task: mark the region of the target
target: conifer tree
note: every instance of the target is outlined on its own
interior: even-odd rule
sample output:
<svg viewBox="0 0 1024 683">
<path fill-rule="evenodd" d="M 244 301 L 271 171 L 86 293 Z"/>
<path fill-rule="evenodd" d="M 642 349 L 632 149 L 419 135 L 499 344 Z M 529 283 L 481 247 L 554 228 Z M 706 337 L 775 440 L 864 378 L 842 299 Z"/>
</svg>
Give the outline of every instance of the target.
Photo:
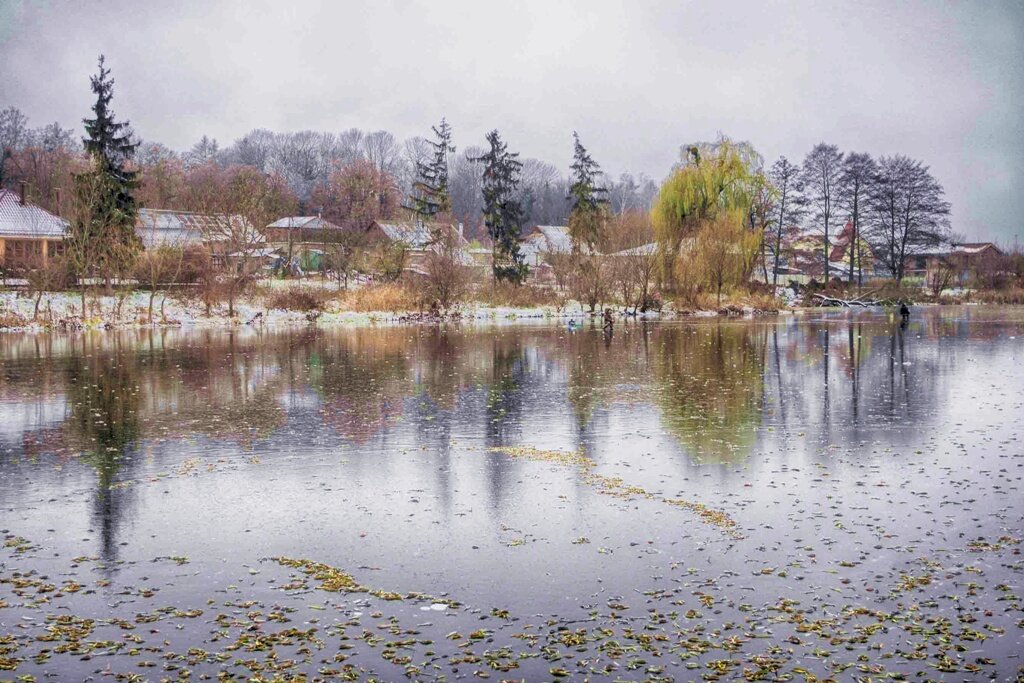
<svg viewBox="0 0 1024 683">
<path fill-rule="evenodd" d="M 89 238 L 99 240 L 94 250 L 97 256 L 94 262 L 86 265 L 90 268 L 98 268 L 109 284 L 111 276 L 128 267 L 141 246 L 134 229 L 137 210 L 133 192 L 139 185 L 135 172 L 127 168 L 139 144 L 133 141 L 129 122 L 117 122 L 110 107 L 114 82 L 101 54 L 99 61 L 99 73 L 90 78 L 91 88 L 97 99 L 92 108 L 95 117 L 83 120 L 87 136 L 83 140 L 84 148 L 92 159 L 93 167 L 77 179 L 90 187 L 93 201 L 93 220 L 84 222 L 91 225 L 94 234 Z M 95 192 L 95 188 L 103 188 L 101 195 Z M 96 174 L 100 179 L 84 177 Z"/>
<path fill-rule="evenodd" d="M 571 167 L 573 180 L 568 197 L 572 204 L 568 225 L 574 251 L 580 251 L 583 245 L 593 251 L 599 239 L 604 209 L 607 203 L 607 189 L 594 185 L 601 172 L 599 165 L 595 162 L 581 143 L 577 132 L 574 132 L 574 155 Z"/>
<path fill-rule="evenodd" d="M 451 208 L 448 161 L 449 155 L 457 151 L 451 143 L 452 131 L 450 126 L 443 117 L 439 125 L 432 127 L 435 137 L 435 141 L 427 141 L 433 150 L 430 162 L 417 162 L 417 179 L 414 183 L 410 209 L 422 220 L 428 221 L 437 215 L 450 212 Z"/>
<path fill-rule="evenodd" d="M 529 272 L 518 242 L 523 216 L 521 205 L 516 197 L 522 165 L 518 158 L 518 153 L 509 153 L 497 130 L 492 130 L 486 137 L 490 147 L 488 152 L 471 160 L 484 163 L 482 195 L 484 203 L 483 216 L 488 233 L 493 242 L 493 273 L 496 280 L 505 280 L 520 284 Z"/>
</svg>

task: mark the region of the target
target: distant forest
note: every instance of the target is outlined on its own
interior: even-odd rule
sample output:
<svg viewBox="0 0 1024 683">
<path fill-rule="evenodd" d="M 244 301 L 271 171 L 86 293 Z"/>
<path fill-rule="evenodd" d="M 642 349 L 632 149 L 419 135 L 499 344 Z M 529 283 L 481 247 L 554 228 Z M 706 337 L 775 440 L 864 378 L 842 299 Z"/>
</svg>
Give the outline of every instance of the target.
<svg viewBox="0 0 1024 683">
<path fill-rule="evenodd" d="M 369 132 L 354 128 L 338 133 L 309 130 L 285 133 L 256 128 L 226 146 L 205 135 L 186 151 L 176 151 L 159 142 L 135 138 L 141 143 L 133 161 L 143 183 L 136 193 L 139 207 L 196 210 L 194 197 L 202 191 L 195 185 L 207 183 L 214 173 L 243 165 L 281 178 L 293 194 L 298 213 L 306 215 L 320 214 L 342 225 L 380 218 L 396 218 L 402 215 L 401 207 L 412 193 L 419 166 L 429 159 L 433 151 L 425 136 L 400 140 L 385 130 Z M 54 202 L 53 190 L 66 184 L 68 175 L 86 162 L 79 134 L 56 123 L 34 128 L 20 109 L 9 107 L 0 111 L 0 149 L 4 150 L 0 170 L 0 185 L 14 190 L 24 181 L 32 188 L 33 201 L 45 207 Z M 567 130 L 564 168 L 535 158 L 523 158 L 517 197 L 523 209 L 523 228 L 537 224 L 566 225 L 571 208 L 569 167 L 572 160 L 572 132 Z M 449 159 L 449 187 L 452 219 L 464 224 L 468 236 L 483 237 L 480 164 L 473 161 L 486 151 L 482 145 L 458 146 Z M 602 176 L 599 183 L 607 189 L 608 208 L 616 215 L 632 210 L 650 210 L 657 196 L 659 183 L 643 174 L 621 173 L 618 177 Z M 376 198 L 371 212 L 352 197 L 369 193 Z"/>
</svg>

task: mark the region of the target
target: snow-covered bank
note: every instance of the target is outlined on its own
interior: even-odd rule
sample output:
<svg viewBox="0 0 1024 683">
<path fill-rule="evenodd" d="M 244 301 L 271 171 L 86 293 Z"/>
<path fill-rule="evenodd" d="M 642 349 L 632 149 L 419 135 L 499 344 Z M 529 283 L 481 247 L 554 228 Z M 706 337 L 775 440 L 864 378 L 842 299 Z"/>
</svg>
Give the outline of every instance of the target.
<svg viewBox="0 0 1024 683">
<path fill-rule="evenodd" d="M 241 298 L 234 303 L 234 316 L 228 315 L 228 306 L 223 303 L 213 306 L 209 314 L 201 303 L 158 293 L 154 296 L 152 320 L 149 314 L 149 293 L 142 291 L 131 292 L 122 296 L 87 296 L 84 317 L 80 293 L 73 292 L 44 294 L 37 305 L 34 297 L 17 291 L 0 291 L 0 331 L 40 332 L 49 330 L 118 329 L 165 327 L 221 328 L 241 325 L 292 326 L 315 324 L 321 326 L 348 326 L 450 321 L 469 323 L 491 324 L 521 320 L 584 321 L 593 317 L 575 301 L 562 306 L 547 305 L 526 307 L 496 306 L 474 302 L 461 305 L 452 313 L 441 317 L 413 310 L 360 312 L 344 309 L 340 301 L 328 300 L 323 309 L 312 314 L 305 311 L 269 308 L 260 296 Z M 778 313 L 776 311 L 761 311 L 748 306 L 727 305 L 718 310 L 693 310 L 677 311 L 669 303 L 663 311 L 636 315 L 642 319 L 704 318 L 720 316 L 749 316 Z"/>
<path fill-rule="evenodd" d="M 85 317 L 78 293 L 57 293 L 44 295 L 39 304 L 38 315 L 34 315 L 36 303 L 34 298 L 14 292 L 0 292 L 0 330 L 19 331 L 132 328 L 170 326 L 193 327 L 226 327 L 250 324 L 269 326 L 308 325 L 312 322 L 306 312 L 266 308 L 259 300 L 243 299 L 235 302 L 233 317 L 229 316 L 226 304 L 216 305 L 208 316 L 203 305 L 159 294 L 155 297 L 152 323 L 149 318 L 149 293 L 133 292 L 123 297 L 109 296 L 87 297 Z M 460 307 L 449 319 L 467 322 L 490 323 L 527 319 L 567 320 L 573 318 L 580 320 L 589 317 L 576 305 L 565 307 L 546 306 L 525 308 L 498 307 L 469 303 Z M 346 325 L 401 324 L 411 322 L 437 320 L 414 312 L 356 312 L 338 309 L 329 302 L 324 311 L 315 317 L 314 323 L 321 326 Z M 646 317 L 657 318 L 662 314 L 651 313 Z"/>
</svg>

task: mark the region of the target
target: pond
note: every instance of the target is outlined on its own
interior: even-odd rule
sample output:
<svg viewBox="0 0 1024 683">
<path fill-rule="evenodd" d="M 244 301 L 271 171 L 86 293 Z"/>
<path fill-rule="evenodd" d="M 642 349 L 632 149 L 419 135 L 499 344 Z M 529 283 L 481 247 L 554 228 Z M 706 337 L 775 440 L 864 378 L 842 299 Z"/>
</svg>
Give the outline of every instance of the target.
<svg viewBox="0 0 1024 683">
<path fill-rule="evenodd" d="M 1019 308 L 940 307 L 918 310 L 906 326 L 885 311 L 825 312 L 765 319 L 618 324 L 610 337 L 595 326 L 572 331 L 557 323 L 514 323 L 485 326 L 112 331 L 77 335 L 0 334 L 0 678 L 140 680 L 217 678 L 385 680 L 879 680 L 886 677 L 938 680 L 1015 680 L 1024 664 L 1023 537 L 1024 529 L 1024 314 Z"/>
</svg>

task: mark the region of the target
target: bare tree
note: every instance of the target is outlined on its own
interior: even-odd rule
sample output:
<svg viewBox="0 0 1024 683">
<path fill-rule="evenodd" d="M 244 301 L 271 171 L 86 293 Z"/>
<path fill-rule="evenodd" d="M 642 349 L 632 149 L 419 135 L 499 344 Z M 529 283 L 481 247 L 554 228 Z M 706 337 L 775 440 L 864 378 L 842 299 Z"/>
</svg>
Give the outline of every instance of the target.
<svg viewBox="0 0 1024 683">
<path fill-rule="evenodd" d="M 569 287 L 571 295 L 580 303 L 581 307 L 587 305 L 591 313 L 595 312 L 598 305 L 607 299 L 614 284 L 611 261 L 601 254 L 579 252 L 570 255 L 572 266 L 572 273 L 569 279 Z"/>
<path fill-rule="evenodd" d="M 361 230 L 323 230 L 323 246 L 325 254 L 326 266 L 333 274 L 335 279 L 344 289 L 348 288 L 350 278 L 366 266 L 365 262 L 369 241 L 365 232 Z"/>
<path fill-rule="evenodd" d="M 563 225 L 567 223 L 572 204 L 569 198 L 570 183 L 553 164 L 527 157 L 523 162 L 518 197 L 523 209 L 525 225 Z"/>
<path fill-rule="evenodd" d="M 135 278 L 140 282 L 145 282 L 149 289 L 147 322 L 152 323 L 155 296 L 157 291 L 177 283 L 183 268 L 185 256 L 185 241 L 188 235 L 182 235 L 180 241 L 163 241 L 156 214 L 149 213 L 147 221 L 143 221 L 141 236 L 146 248 L 139 255 L 135 264 Z M 161 314 L 162 318 L 166 298 L 166 293 L 161 303 Z"/>
<path fill-rule="evenodd" d="M 273 158 L 277 151 L 278 143 L 275 134 L 266 129 L 254 129 L 234 142 L 227 152 L 228 159 L 231 163 L 251 166 L 262 172 L 269 171 L 273 162 Z"/>
<path fill-rule="evenodd" d="M 189 169 L 210 164 L 222 165 L 223 155 L 219 145 L 216 139 L 203 135 L 200 140 L 195 143 L 190 150 L 183 155 L 185 166 Z"/>
<path fill-rule="evenodd" d="M 819 143 L 806 155 L 802 169 L 802 181 L 808 202 L 814 213 L 812 220 L 823 236 L 822 252 L 824 271 L 824 281 L 828 283 L 829 275 L 830 238 L 833 223 L 840 207 L 843 155 L 835 145 Z"/>
<path fill-rule="evenodd" d="M 386 131 L 381 130 L 368 134 L 362 138 L 362 150 L 364 157 L 382 173 L 394 174 L 401 157 L 401 150 L 393 135 Z"/>
<path fill-rule="evenodd" d="M 286 179 L 290 187 L 301 200 L 307 200 L 316 186 L 326 181 L 337 151 L 336 140 L 333 134 L 307 130 L 279 136 L 277 152 L 274 156 L 273 168 Z"/>
<path fill-rule="evenodd" d="M 471 279 L 471 268 L 465 262 L 465 256 L 460 246 L 457 235 L 453 230 L 441 231 L 426 258 L 425 265 L 427 272 L 424 291 L 424 295 L 430 306 L 436 305 L 440 310 L 447 310 L 464 299 L 468 291 Z"/>
<path fill-rule="evenodd" d="M 402 158 L 399 167 L 399 188 L 403 196 L 408 196 L 412 193 L 414 184 L 418 179 L 418 169 L 433 159 L 433 147 L 424 137 L 416 136 L 406 140 L 402 147 Z"/>
<path fill-rule="evenodd" d="M 107 174 L 96 172 L 77 174 L 75 181 L 75 191 L 68 201 L 68 208 L 61 214 L 68 217 L 71 225 L 63 242 L 65 258 L 69 268 L 79 282 L 83 319 L 86 312 L 86 296 L 89 282 L 97 273 L 99 264 L 112 259 L 109 253 L 109 241 L 105 236 L 113 224 L 120 220 L 121 210 L 110 200 L 112 182 Z"/>
<path fill-rule="evenodd" d="M 7 162 L 15 152 L 20 151 L 27 142 L 28 128 L 28 119 L 20 110 L 12 106 L 0 111 L 0 187 L 6 186 L 9 181 L 6 171 Z"/>
<path fill-rule="evenodd" d="M 451 199 L 453 220 L 475 227 L 479 225 L 482 208 L 481 194 L 482 190 L 482 168 L 471 160 L 483 155 L 483 149 L 478 147 L 468 147 L 464 152 L 453 157 L 449 175 L 449 191 Z"/>
<path fill-rule="evenodd" d="M 646 311 L 649 304 L 658 262 L 653 228 L 649 213 L 645 211 L 633 210 L 612 219 L 608 229 L 608 236 L 603 250 L 611 255 L 604 257 L 611 261 L 612 278 L 626 308 L 633 307 L 633 313 Z"/>
<path fill-rule="evenodd" d="M 609 181 L 607 184 L 610 209 L 613 213 L 620 215 L 631 210 L 637 210 L 650 211 L 658 192 L 658 184 L 643 173 L 636 177 L 629 173 L 621 173 L 617 181 Z"/>
<path fill-rule="evenodd" d="M 949 239 L 949 221 L 950 205 L 944 198 L 944 190 L 931 174 L 929 168 L 920 162 L 901 155 L 881 157 L 878 162 L 878 170 L 871 192 L 871 216 L 870 234 L 872 246 L 898 283 L 903 280 L 907 257 L 936 247 Z"/>
<path fill-rule="evenodd" d="M 175 152 L 159 142 L 144 141 L 140 145 L 136 155 L 136 161 L 140 167 L 145 168 L 155 166 L 160 164 L 179 160 L 179 155 Z"/>
<path fill-rule="evenodd" d="M 778 270 L 781 258 L 783 237 L 785 230 L 799 222 L 804 212 L 804 204 L 801 192 L 801 169 L 790 162 L 786 157 L 782 156 L 773 165 L 769 173 L 769 178 L 776 190 L 775 218 L 772 224 L 772 233 L 768 242 L 773 258 L 772 286 L 778 286 Z"/>
<path fill-rule="evenodd" d="M 364 132 L 356 128 L 351 128 L 337 135 L 337 151 L 338 161 L 347 165 L 363 158 L 362 143 L 364 136 Z"/>
<path fill-rule="evenodd" d="M 33 300 L 33 319 L 38 320 L 41 301 L 44 294 L 66 288 L 70 283 L 68 268 L 64 260 L 63 249 L 54 230 L 53 220 L 42 211 L 32 210 L 27 213 L 29 224 L 22 226 L 33 237 L 22 242 L 23 252 L 16 256 L 8 253 L 7 258 L 12 274 L 19 275 L 24 278 L 29 293 Z"/>
<path fill-rule="evenodd" d="M 849 153 L 844 162 L 841 183 L 841 204 L 848 214 L 852 228 L 849 247 L 849 256 L 850 266 L 848 282 L 852 286 L 856 277 L 859 286 L 863 286 L 863 265 L 862 232 L 868 211 L 868 200 L 873 182 L 877 172 L 877 164 L 868 153 Z"/>
</svg>

